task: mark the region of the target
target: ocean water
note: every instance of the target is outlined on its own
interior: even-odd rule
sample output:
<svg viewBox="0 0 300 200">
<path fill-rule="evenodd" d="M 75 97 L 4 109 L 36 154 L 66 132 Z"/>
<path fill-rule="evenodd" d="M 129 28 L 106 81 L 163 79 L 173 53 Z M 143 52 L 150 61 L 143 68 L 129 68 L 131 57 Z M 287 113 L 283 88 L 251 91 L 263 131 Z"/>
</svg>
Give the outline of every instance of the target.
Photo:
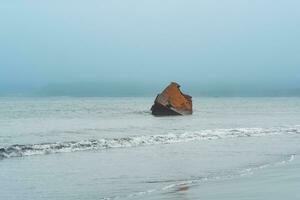
<svg viewBox="0 0 300 200">
<path fill-rule="evenodd" d="M 256 199 L 299 199 L 300 175 L 300 162 L 298 156 L 300 152 L 300 98 L 193 98 L 194 114 L 190 116 L 153 117 L 149 111 L 154 98 L 82 98 L 60 97 L 58 98 L 0 98 L 0 199 L 15 200 L 38 200 L 51 199 L 55 200 L 94 199 Z"/>
</svg>

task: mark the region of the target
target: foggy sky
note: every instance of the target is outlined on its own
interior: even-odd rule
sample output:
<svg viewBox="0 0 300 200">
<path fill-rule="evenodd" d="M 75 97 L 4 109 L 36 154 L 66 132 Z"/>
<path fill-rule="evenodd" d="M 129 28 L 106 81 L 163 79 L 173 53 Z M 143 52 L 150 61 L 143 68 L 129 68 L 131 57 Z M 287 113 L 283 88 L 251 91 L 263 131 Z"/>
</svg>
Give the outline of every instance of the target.
<svg viewBox="0 0 300 200">
<path fill-rule="evenodd" d="M 68 0 L 47 0 L 43 1 L 33 0 L 22 1 L 18 0 L 0 1 L 0 85 L 45 85 L 55 83 L 84 82 L 148 82 L 164 83 L 175 80 L 182 84 L 191 83 L 202 85 L 246 85 L 255 87 L 262 85 L 275 88 L 279 87 L 300 88 L 300 1 L 294 0 L 230 0 L 226 1 L 214 0 L 128 0 L 90 1 Z"/>
</svg>

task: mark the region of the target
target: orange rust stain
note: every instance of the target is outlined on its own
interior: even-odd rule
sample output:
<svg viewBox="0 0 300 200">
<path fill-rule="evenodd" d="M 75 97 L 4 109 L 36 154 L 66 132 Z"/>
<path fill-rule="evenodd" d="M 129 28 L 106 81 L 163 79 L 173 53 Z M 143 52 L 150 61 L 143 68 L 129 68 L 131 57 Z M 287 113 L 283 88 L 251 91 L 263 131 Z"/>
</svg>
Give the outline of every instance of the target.
<svg viewBox="0 0 300 200">
<path fill-rule="evenodd" d="M 182 114 L 191 114 L 192 112 L 192 97 L 188 95 L 183 94 L 180 90 L 180 85 L 174 82 L 172 82 L 161 94 L 157 96 L 156 101 L 157 102 L 162 105 L 165 106 L 170 106 L 176 111 Z"/>
</svg>

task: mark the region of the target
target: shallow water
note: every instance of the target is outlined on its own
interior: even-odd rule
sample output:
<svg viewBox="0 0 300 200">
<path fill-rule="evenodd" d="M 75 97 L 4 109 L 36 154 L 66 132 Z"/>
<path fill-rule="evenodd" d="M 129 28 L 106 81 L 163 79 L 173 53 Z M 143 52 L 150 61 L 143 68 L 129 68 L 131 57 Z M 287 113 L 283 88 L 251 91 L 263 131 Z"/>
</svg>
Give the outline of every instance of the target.
<svg viewBox="0 0 300 200">
<path fill-rule="evenodd" d="M 257 174 L 285 172 L 297 159 L 300 148 L 300 98 L 194 98 L 194 112 L 193 116 L 175 117 L 153 117 L 149 111 L 153 98 L 65 98 L 0 98 L 0 199 L 144 199 L 198 199 L 202 197 L 209 199 L 220 198 L 221 193 L 233 194 L 227 199 L 242 199 L 243 194 L 236 195 L 231 187 L 240 187 L 239 191 L 246 190 L 249 184 L 257 182 L 265 186 L 257 177 Z M 225 188 L 220 192 L 214 192 L 214 187 Z M 299 169 L 295 167 L 293 172 L 299 173 Z M 250 194 L 249 192 L 244 194 L 245 200 Z M 266 181 L 274 179 L 271 175 Z M 242 182 L 241 186 L 234 183 Z"/>
</svg>

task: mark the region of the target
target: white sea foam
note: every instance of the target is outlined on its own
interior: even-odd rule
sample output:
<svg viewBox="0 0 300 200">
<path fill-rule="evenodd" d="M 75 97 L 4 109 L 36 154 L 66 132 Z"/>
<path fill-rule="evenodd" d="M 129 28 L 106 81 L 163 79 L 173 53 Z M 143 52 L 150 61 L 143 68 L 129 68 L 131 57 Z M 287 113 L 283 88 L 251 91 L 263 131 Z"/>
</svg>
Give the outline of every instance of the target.
<svg viewBox="0 0 300 200">
<path fill-rule="evenodd" d="M 248 128 L 226 129 L 222 129 L 206 130 L 191 132 L 187 132 L 180 134 L 173 134 L 173 133 L 161 135 L 155 135 L 135 136 L 120 138 L 111 138 L 95 140 L 96 139 L 89 140 L 65 142 L 46 143 L 21 145 L 21 144 L 12 145 L 7 147 L 0 148 L 0 158 L 21 157 L 21 156 L 40 155 L 54 153 L 73 152 L 78 151 L 93 150 L 97 150 L 113 148 L 124 148 L 142 146 L 149 145 L 168 144 L 186 142 L 204 140 L 222 139 L 226 138 L 243 137 L 255 137 L 271 135 L 286 134 L 300 134 L 300 127 L 277 127 L 275 128 Z"/>
</svg>

